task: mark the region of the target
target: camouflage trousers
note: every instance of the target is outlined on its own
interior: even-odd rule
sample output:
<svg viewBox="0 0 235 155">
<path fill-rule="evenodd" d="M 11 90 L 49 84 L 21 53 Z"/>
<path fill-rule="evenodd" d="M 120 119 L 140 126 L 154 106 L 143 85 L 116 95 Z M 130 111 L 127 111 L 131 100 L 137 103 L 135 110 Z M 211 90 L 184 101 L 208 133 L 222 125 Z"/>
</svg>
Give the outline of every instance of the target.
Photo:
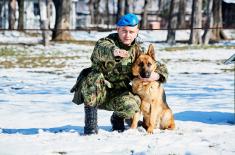
<svg viewBox="0 0 235 155">
<path fill-rule="evenodd" d="M 108 88 L 104 77 L 102 73 L 98 73 L 92 72 L 86 77 L 87 78 L 83 81 L 81 91 L 84 101 L 85 106 L 96 106 L 100 109 L 106 109 L 104 110 L 114 111 L 114 114 L 124 118 L 131 118 L 135 113 L 139 111 L 141 101 L 139 97 L 140 96 L 134 95 L 126 88 L 118 89 L 112 88 Z"/>
</svg>

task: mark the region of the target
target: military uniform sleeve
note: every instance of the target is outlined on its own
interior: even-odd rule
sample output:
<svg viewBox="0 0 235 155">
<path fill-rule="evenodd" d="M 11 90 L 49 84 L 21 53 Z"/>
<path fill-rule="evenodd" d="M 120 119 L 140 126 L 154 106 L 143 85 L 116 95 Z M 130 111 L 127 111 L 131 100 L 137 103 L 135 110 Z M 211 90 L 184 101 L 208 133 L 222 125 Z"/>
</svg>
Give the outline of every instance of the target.
<svg viewBox="0 0 235 155">
<path fill-rule="evenodd" d="M 157 80 L 163 83 L 165 83 L 167 81 L 168 75 L 168 71 L 166 65 L 161 63 L 157 61 L 156 64 L 157 62 L 157 67 L 156 71 L 160 76 L 159 80 Z"/>
<path fill-rule="evenodd" d="M 94 48 L 93 52 L 91 56 L 92 66 L 93 68 L 99 70 L 105 67 L 106 62 L 114 62 L 115 64 L 115 58 L 113 54 L 113 51 L 119 48 L 115 45 L 114 41 L 108 38 L 103 38 L 99 40 L 98 40 Z"/>
</svg>

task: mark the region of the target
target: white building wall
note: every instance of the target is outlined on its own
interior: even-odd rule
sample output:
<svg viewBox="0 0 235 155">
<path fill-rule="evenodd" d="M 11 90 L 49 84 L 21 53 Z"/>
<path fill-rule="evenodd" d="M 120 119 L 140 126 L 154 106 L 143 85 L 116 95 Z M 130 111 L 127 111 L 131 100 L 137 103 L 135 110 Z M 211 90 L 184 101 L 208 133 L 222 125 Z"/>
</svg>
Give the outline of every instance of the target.
<svg viewBox="0 0 235 155">
<path fill-rule="evenodd" d="M 24 7 L 24 29 L 40 29 L 40 16 L 39 14 L 35 15 L 35 10 L 34 5 L 38 5 L 39 7 L 38 0 L 25 0 Z M 8 29 L 9 26 L 8 21 L 8 0 L 5 0 L 5 3 L 2 9 L 2 12 L 0 12 L 1 19 L 1 23 L 0 28 L 7 29 Z M 53 2 L 49 0 L 49 3 L 50 11 L 48 12 L 49 16 L 49 20 L 50 24 L 49 25 L 51 29 L 53 29 L 55 24 L 55 9 L 54 4 Z M 75 9 L 75 2 L 78 0 L 73 0 L 72 10 L 71 12 L 75 12 L 70 14 L 72 14 L 72 23 L 71 23 L 73 27 L 71 28 L 75 28 L 76 23 L 75 20 L 76 16 Z M 17 29 L 19 12 L 18 11 L 18 6 L 17 4 L 16 16 L 16 20 L 15 29 Z"/>
<path fill-rule="evenodd" d="M 35 15 L 34 12 L 34 4 L 36 4 L 37 3 L 38 5 L 38 1 L 36 0 L 26 0 L 25 3 L 25 12 L 24 21 L 25 21 L 24 25 L 25 29 L 36 29 L 40 28 L 40 24 L 39 19 L 40 21 L 40 15 Z"/>
</svg>

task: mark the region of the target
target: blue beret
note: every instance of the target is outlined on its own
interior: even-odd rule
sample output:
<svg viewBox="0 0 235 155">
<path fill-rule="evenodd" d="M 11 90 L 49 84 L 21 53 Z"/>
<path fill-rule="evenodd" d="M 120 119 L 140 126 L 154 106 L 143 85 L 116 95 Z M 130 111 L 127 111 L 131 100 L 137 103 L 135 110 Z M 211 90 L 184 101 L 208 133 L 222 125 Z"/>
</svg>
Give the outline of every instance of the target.
<svg viewBox="0 0 235 155">
<path fill-rule="evenodd" d="M 133 27 L 139 24 L 139 22 L 138 18 L 135 14 L 129 13 L 121 17 L 121 19 L 117 22 L 117 26 L 129 26 Z"/>
</svg>

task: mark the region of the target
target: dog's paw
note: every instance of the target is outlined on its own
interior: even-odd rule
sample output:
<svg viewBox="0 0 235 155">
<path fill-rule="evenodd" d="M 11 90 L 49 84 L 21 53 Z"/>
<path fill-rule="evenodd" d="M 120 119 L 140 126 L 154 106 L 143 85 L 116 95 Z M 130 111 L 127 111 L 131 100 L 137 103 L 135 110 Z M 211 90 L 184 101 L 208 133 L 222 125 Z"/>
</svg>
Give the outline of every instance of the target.
<svg viewBox="0 0 235 155">
<path fill-rule="evenodd" d="M 148 128 L 147 131 L 148 134 L 153 134 L 153 128 Z"/>
</svg>

